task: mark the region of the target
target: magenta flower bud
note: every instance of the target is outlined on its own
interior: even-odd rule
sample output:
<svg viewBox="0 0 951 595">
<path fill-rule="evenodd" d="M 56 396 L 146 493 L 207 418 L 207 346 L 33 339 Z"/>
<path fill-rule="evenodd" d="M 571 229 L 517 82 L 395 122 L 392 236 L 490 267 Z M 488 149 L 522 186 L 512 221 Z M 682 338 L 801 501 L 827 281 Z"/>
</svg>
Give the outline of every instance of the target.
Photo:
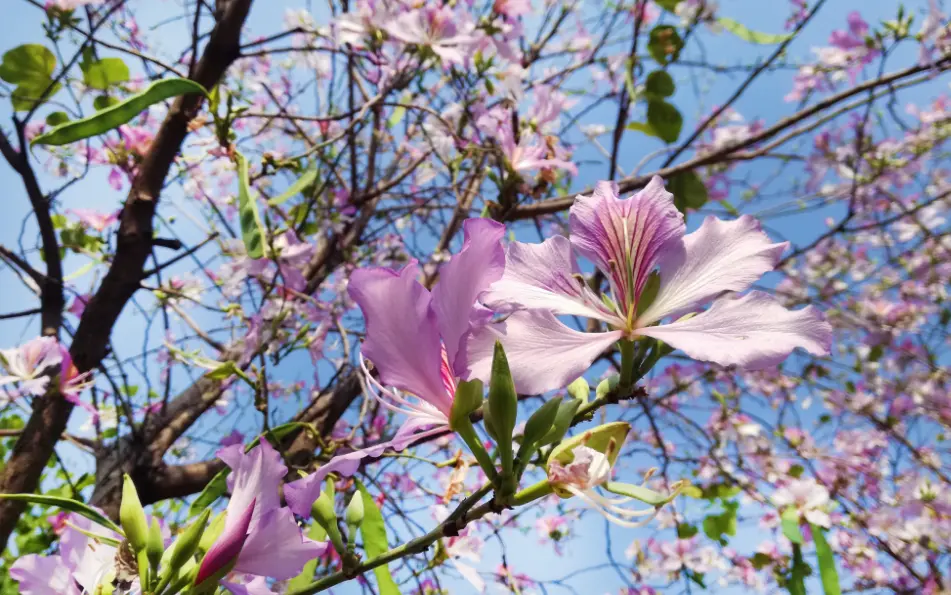
<svg viewBox="0 0 951 595">
<path fill-rule="evenodd" d="M 249 536 L 249 529 L 253 514 L 256 500 L 254 498 L 238 518 L 234 519 L 227 517 L 225 523 L 225 528 L 215 543 L 209 550 L 203 558 L 194 584 L 199 585 L 207 579 L 217 574 L 235 562 Z"/>
</svg>

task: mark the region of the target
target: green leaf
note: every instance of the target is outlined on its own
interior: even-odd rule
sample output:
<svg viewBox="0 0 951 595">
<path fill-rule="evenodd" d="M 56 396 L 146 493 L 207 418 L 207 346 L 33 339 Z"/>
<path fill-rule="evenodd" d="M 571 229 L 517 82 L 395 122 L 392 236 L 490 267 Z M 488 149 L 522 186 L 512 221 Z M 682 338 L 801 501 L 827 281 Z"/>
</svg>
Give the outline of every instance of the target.
<svg viewBox="0 0 951 595">
<path fill-rule="evenodd" d="M 815 545 L 820 577 L 823 587 L 825 595 L 841 595 L 841 588 L 837 571 L 833 552 L 824 534 L 824 529 L 811 523 L 810 527 Z"/>
<path fill-rule="evenodd" d="M 698 533 L 698 529 L 695 525 L 684 523 L 682 523 L 677 526 L 677 534 L 678 538 L 683 539 L 688 539 L 694 536 Z"/>
<path fill-rule="evenodd" d="M 735 512 L 735 508 L 728 508 L 726 511 L 720 514 L 706 516 L 703 521 L 703 529 L 705 534 L 711 539 L 718 541 L 722 544 L 726 544 L 727 540 L 722 536 L 726 535 L 733 536 L 736 534 L 737 521 Z"/>
<path fill-rule="evenodd" d="M 388 551 L 388 543 L 384 519 L 372 496 L 358 479 L 354 481 L 361 495 L 364 505 L 364 517 L 360 527 L 360 531 L 363 538 L 364 546 L 368 559 L 373 559 Z M 399 589 L 392 577 L 386 564 L 373 569 L 378 583 L 380 595 L 400 595 Z"/>
<path fill-rule="evenodd" d="M 129 70 L 127 65 L 119 58 L 104 58 L 100 60 L 87 65 L 83 68 L 84 80 L 87 86 L 95 89 L 104 90 L 115 84 L 126 82 L 129 80 Z"/>
<path fill-rule="evenodd" d="M 655 3 L 662 8 L 670 12 L 675 12 L 677 5 L 683 0 L 655 0 Z"/>
<path fill-rule="evenodd" d="M 226 480 L 231 469 L 227 468 L 218 472 L 204 488 L 195 500 L 189 505 L 188 516 L 190 517 L 198 514 L 209 507 L 220 497 L 227 491 Z"/>
<path fill-rule="evenodd" d="M 645 87 L 648 93 L 657 97 L 667 97 L 671 96 L 675 93 L 676 87 L 671 75 L 667 72 L 662 70 L 658 70 L 650 73 L 647 77 Z"/>
<path fill-rule="evenodd" d="M 720 17 L 716 20 L 723 28 L 736 36 L 751 43 L 768 45 L 773 44 L 778 44 L 786 41 L 792 37 L 792 34 L 770 34 L 751 30 L 740 23 L 732 19 L 724 17 Z"/>
<path fill-rule="evenodd" d="M 244 155 L 236 151 L 235 160 L 237 167 L 239 189 L 238 196 L 239 217 L 242 235 L 248 257 L 254 259 L 262 258 L 264 254 L 264 234 L 256 202 L 256 197 L 252 196 L 249 182 L 248 163 Z"/>
<path fill-rule="evenodd" d="M 36 86 L 31 86 L 26 84 L 22 84 L 15 89 L 11 94 L 11 103 L 15 111 L 29 111 L 51 97 L 62 88 L 61 84 L 57 83 L 50 88 L 50 90 L 44 99 L 43 94 L 48 85 Z"/>
<path fill-rule="evenodd" d="M 4 53 L 0 67 L 0 79 L 11 84 L 46 87 L 51 80 L 56 66 L 56 58 L 52 51 L 40 44 L 23 44 Z"/>
<path fill-rule="evenodd" d="M 803 537 L 799 525 L 799 518 L 797 510 L 793 507 L 789 507 L 781 513 L 781 523 L 783 534 L 794 544 L 803 544 Z"/>
<path fill-rule="evenodd" d="M 627 124 L 627 129 L 640 132 L 656 138 L 660 137 L 648 123 L 636 122 L 632 122 Z"/>
<path fill-rule="evenodd" d="M 170 78 L 157 81 L 141 92 L 131 96 L 86 118 L 66 123 L 34 138 L 31 144 L 52 145 L 62 145 L 95 136 L 116 128 L 130 121 L 151 105 L 176 96 L 194 93 L 206 94 L 205 89 L 199 84 L 191 80 L 179 78 Z"/>
<path fill-rule="evenodd" d="M 569 429 L 575 415 L 583 403 L 577 399 L 569 399 L 561 402 L 550 431 L 538 443 L 539 446 L 556 443 L 562 440 Z"/>
<path fill-rule="evenodd" d="M 56 126 L 65 122 L 69 121 L 69 116 L 65 112 L 61 111 L 56 111 L 47 115 L 46 120 L 46 124 L 50 126 Z"/>
<path fill-rule="evenodd" d="M 706 203 L 708 199 L 708 194 L 706 186 L 697 174 L 693 170 L 676 174 L 669 179 L 668 186 L 669 190 L 674 196 L 674 203 L 678 210 L 686 214 L 688 208 L 696 210 L 702 208 Z"/>
<path fill-rule="evenodd" d="M 680 135 L 683 125 L 683 117 L 674 105 L 660 99 L 650 99 L 648 103 L 647 116 L 648 123 L 657 136 L 664 141 L 669 144 L 676 142 Z"/>
<path fill-rule="evenodd" d="M 667 25 L 659 25 L 652 29 L 649 36 L 648 50 L 651 55 L 659 64 L 664 65 L 677 60 L 681 51 L 684 46 L 684 42 L 674 26 Z"/>
<path fill-rule="evenodd" d="M 318 172 L 315 168 L 306 172 L 282 194 L 267 201 L 268 206 L 276 206 L 282 204 L 294 196 L 299 194 L 315 181 Z"/>
<path fill-rule="evenodd" d="M 0 494 L 0 498 L 10 500 L 19 501 L 47 506 L 54 506 L 64 510 L 78 514 L 100 525 L 118 533 L 122 535 L 122 530 L 110 519 L 86 504 L 76 500 L 62 497 L 33 494 Z"/>
</svg>

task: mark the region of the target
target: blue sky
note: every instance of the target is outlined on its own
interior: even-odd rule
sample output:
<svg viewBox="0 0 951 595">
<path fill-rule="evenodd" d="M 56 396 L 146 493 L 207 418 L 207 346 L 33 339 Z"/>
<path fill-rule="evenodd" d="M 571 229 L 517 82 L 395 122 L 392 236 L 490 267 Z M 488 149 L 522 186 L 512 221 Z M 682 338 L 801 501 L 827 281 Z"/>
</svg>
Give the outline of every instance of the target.
<svg viewBox="0 0 951 595">
<path fill-rule="evenodd" d="M 634 537 L 643 537 L 647 533 L 611 528 L 608 534 L 601 519 L 588 514 L 574 529 L 579 538 L 568 544 L 565 555 L 556 558 L 547 547 L 540 546 L 533 531 L 525 535 L 509 530 L 504 534 L 509 562 L 515 570 L 540 579 L 557 579 L 580 569 L 595 568 L 569 581 L 583 595 L 615 592 L 622 583 L 613 569 L 603 567 L 607 550 L 619 561 L 624 561 L 623 552 Z M 744 75 L 695 73 L 683 67 L 672 70 L 680 92 L 673 98 L 686 118 L 685 130 L 730 95 Z M 845 15 L 857 5 L 869 23 L 894 16 L 893 2 L 847 2 L 840 0 L 827 3 L 820 21 L 812 24 L 790 50 L 790 62 L 810 58 L 810 46 L 824 45 L 831 30 L 845 27 Z M 768 75 L 750 88 L 734 106 L 749 121 L 761 119 L 769 123 L 789 114 L 794 107 L 783 99 L 791 85 L 792 71 L 788 70 Z M 28 218 L 29 206 L 18 177 L 4 164 L 0 164 L 0 188 L 4 188 L 4 216 L 0 218 L 0 243 L 16 246 L 22 233 L 24 246 L 33 246 L 37 228 Z M 0 52 L 22 43 L 42 41 L 42 11 L 21 0 L 7 0 L 0 26 Z M 724 0 L 720 14 L 740 21 L 751 29 L 779 33 L 788 14 L 787 2 L 768 1 Z M 125 195 L 106 185 L 106 169 L 100 167 L 61 196 L 59 208 L 117 209 Z M 835 206 L 825 210 L 768 221 L 771 234 L 799 243 L 807 242 L 825 230 L 824 218 L 838 214 Z M 751 51 L 769 52 L 769 47 L 751 49 L 751 45 L 725 34 L 701 36 L 707 59 L 727 65 L 752 62 Z M 249 21 L 254 36 L 279 31 L 285 7 L 302 8 L 303 2 L 256 2 Z M 127 306 L 113 337 L 120 354 L 137 351 L 146 333 L 143 317 Z M 31 296 L 7 271 L 0 271 L 0 312 L 11 312 L 35 306 Z M 0 348 L 12 347 L 36 335 L 39 323 L 33 318 L 0 322 Z M 631 132 L 625 136 L 620 165 L 629 171 L 643 156 L 661 147 L 660 142 Z M 183 11 L 178 1 L 137 2 L 141 23 L 152 23 Z M 160 40 L 163 49 L 176 50 L 186 42 L 190 23 L 182 20 L 165 26 L 151 38 Z M 768 182 L 774 191 L 792 183 L 795 169 L 787 169 L 774 176 L 774 164 L 757 164 L 750 171 L 751 178 Z M 944 81 L 937 81 L 902 94 L 902 98 L 922 104 L 948 89 Z M 493 570 L 502 559 L 497 540 L 488 540 L 481 570 Z M 616 109 L 613 105 L 592 113 L 585 121 L 612 125 Z M 60 451 L 77 469 L 89 465 L 89 459 L 72 449 L 60 447 Z M 292 379 L 312 377 L 307 358 L 299 358 L 300 368 L 287 373 Z M 890 70 L 909 64 L 915 52 L 911 49 L 892 58 Z M 575 188 L 590 185 L 604 172 L 587 170 Z M 84 258 L 70 254 L 65 263 L 67 274 L 85 264 Z M 37 169 L 43 189 L 55 188 L 56 180 Z M 9 131 L 9 107 L 0 105 L 0 126 Z M 88 274 L 76 281 L 82 291 L 93 286 L 95 278 Z M 185 236 L 196 233 L 187 221 L 180 221 L 175 228 Z M 214 451 L 213 440 L 196 448 L 202 457 Z M 173 188 L 163 200 L 172 202 L 182 200 L 179 192 Z M 429 524 L 428 513 L 421 512 L 413 516 L 423 525 Z M 759 541 L 754 526 L 747 534 L 751 544 Z M 152 329 L 148 341 L 161 341 L 160 331 Z M 463 583 L 452 583 L 453 592 L 466 593 Z M 358 588 L 344 586 L 334 592 L 356 593 Z M 909 9 L 918 10 L 924 2 L 908 3 Z M 740 204 L 740 196 L 730 196 L 732 204 Z M 220 420 L 205 421 L 206 430 Z M 805 144 L 795 149 L 804 153 L 809 147 Z M 71 428 L 81 423 L 75 416 Z M 738 541 L 742 550 L 743 534 Z M 700 217 L 692 217 L 695 226 Z M 552 593 L 567 591 L 555 588 Z"/>
</svg>

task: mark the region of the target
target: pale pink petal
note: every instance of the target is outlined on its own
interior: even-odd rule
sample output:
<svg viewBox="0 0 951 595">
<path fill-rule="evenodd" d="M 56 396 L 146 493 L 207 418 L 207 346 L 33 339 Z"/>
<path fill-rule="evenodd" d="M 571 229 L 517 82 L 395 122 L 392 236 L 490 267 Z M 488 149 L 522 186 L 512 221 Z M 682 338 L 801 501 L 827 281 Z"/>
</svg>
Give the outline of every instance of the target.
<svg viewBox="0 0 951 595">
<path fill-rule="evenodd" d="M 468 565 L 455 560 L 451 560 L 457 571 L 480 593 L 485 592 L 486 586 L 484 579 L 483 580 L 476 569 Z"/>
<path fill-rule="evenodd" d="M 597 357 L 622 337 L 622 332 L 588 333 L 578 332 L 564 325 L 550 312 L 542 310 L 526 310 L 512 313 L 504 321 L 486 326 L 474 332 L 469 339 L 469 363 L 468 378 L 477 378 L 487 383 L 490 376 L 495 341 L 502 341 L 517 390 L 521 394 L 539 394 L 564 387 L 582 375 Z"/>
<path fill-rule="evenodd" d="M 306 562 L 324 554 L 328 546 L 327 542 L 316 542 L 304 536 L 290 509 L 286 508 L 277 508 L 267 513 L 250 533 L 238 557 L 234 571 L 264 576 L 280 580 L 290 579 L 299 574 Z"/>
<path fill-rule="evenodd" d="M 471 311 L 478 297 L 494 282 L 502 276 L 505 265 L 505 256 L 501 242 L 506 228 L 500 223 L 487 219 L 469 219 L 463 223 L 465 240 L 461 251 L 440 269 L 438 282 L 432 292 L 432 305 L 449 362 L 455 368 L 463 337 L 469 331 Z M 457 364 L 464 367 L 464 361 Z"/>
<path fill-rule="evenodd" d="M 672 246 L 661 256 L 659 270 L 661 284 L 655 299 L 639 319 L 639 324 L 648 325 L 667 316 L 678 316 L 697 309 L 725 291 L 744 292 L 765 273 L 773 269 L 788 243 L 772 243 L 754 218 L 745 215 L 734 221 L 722 221 L 712 216 L 707 217 L 698 230 L 684 237 L 683 246 Z"/>
<path fill-rule="evenodd" d="M 609 310 L 595 293 L 576 275 L 578 270 L 571 251 L 571 243 L 564 236 L 554 236 L 539 244 L 513 242 L 506 247 L 505 271 L 501 279 L 492 285 L 482 298 L 483 302 L 492 309 L 501 312 L 524 308 L 550 310 L 558 314 L 583 316 L 610 322 L 616 321 L 618 316 Z"/>
<path fill-rule="evenodd" d="M 218 450 L 217 456 L 231 468 L 232 472 L 228 478 L 228 486 L 231 492 L 231 497 L 227 511 L 229 517 L 237 518 L 253 500 L 257 502 L 251 526 L 253 531 L 262 516 L 271 510 L 280 506 L 279 487 L 287 471 L 280 454 L 264 439 L 249 452 L 245 454 L 243 445 L 237 444 Z"/>
<path fill-rule="evenodd" d="M 31 555 L 26 555 L 15 560 L 9 569 L 9 574 L 12 579 L 18 582 L 18 592 L 23 595 L 79 595 L 80 591 L 76 586 L 69 569 L 58 555 L 49 556 Z"/>
<path fill-rule="evenodd" d="M 619 306 L 626 309 L 633 306 L 658 258 L 660 251 L 672 240 L 680 240 L 685 230 L 682 214 L 674 206 L 673 195 L 666 191 L 662 179 L 655 176 L 646 187 L 627 199 L 619 199 L 615 183 L 603 182 L 597 184 L 591 196 L 578 196 L 570 210 L 571 243 L 579 253 L 595 263 L 610 279 L 613 292 Z"/>
<path fill-rule="evenodd" d="M 243 584 L 226 581 L 221 581 L 221 585 L 228 589 L 234 595 L 278 595 L 271 590 L 265 577 L 259 576 Z"/>
<path fill-rule="evenodd" d="M 441 378 L 442 351 L 435 313 L 431 307 L 432 296 L 416 279 L 418 268 L 414 260 L 399 273 L 383 268 L 357 269 L 351 276 L 348 288 L 349 295 L 360 307 L 364 315 L 366 327 L 366 339 L 361 350 L 379 372 L 381 383 L 412 393 L 443 410 L 448 411 L 452 403 Z"/>
<path fill-rule="evenodd" d="M 749 369 L 760 369 L 778 365 L 798 346 L 816 356 L 828 355 L 832 340 L 832 330 L 819 311 L 811 306 L 796 311 L 788 310 L 765 292 L 754 291 L 738 299 L 722 299 L 715 302 L 710 309 L 686 320 L 666 325 L 638 329 L 638 334 L 653 337 L 683 351 L 693 359 L 712 362 L 725 366 L 734 365 Z"/>
<path fill-rule="evenodd" d="M 444 426 L 437 426 L 423 432 L 417 431 L 423 428 L 433 426 L 432 421 L 415 418 L 408 418 L 397 432 L 393 439 L 348 453 L 336 456 L 308 476 L 285 485 L 284 495 L 290 510 L 301 517 L 310 517 L 312 505 L 320 495 L 326 476 L 332 472 L 344 477 L 349 477 L 356 473 L 363 459 L 380 456 L 388 448 L 399 452 L 416 441 L 445 430 Z"/>
</svg>

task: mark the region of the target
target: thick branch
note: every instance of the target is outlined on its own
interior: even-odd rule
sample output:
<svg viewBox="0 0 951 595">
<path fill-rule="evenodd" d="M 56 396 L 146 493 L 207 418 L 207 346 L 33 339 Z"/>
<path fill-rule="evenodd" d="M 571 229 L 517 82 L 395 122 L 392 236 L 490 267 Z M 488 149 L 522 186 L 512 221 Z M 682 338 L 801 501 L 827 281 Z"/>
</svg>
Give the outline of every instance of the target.
<svg viewBox="0 0 951 595">
<path fill-rule="evenodd" d="M 96 368 L 104 358 L 112 329 L 125 305 L 139 287 L 146 260 L 151 253 L 153 230 L 152 218 L 166 177 L 188 131 L 187 124 L 196 114 L 203 100 L 201 95 L 188 95 L 177 99 L 173 104 L 146 154 L 121 214 L 114 260 L 101 285 L 89 302 L 75 334 L 71 347 L 72 358 L 81 372 Z M 35 401 L 35 408 L 0 477 L 0 492 L 33 492 L 58 439 L 66 427 L 73 405 L 55 394 Z M 211 35 L 193 79 L 208 88 L 215 85 L 239 54 L 241 30 L 250 8 L 251 0 L 231 0 Z M 0 543 L 6 543 L 23 508 L 23 504 L 4 500 L 0 505 Z M 60 286 L 61 271 L 48 269 L 47 280 Z M 44 330 L 48 326 L 44 306 Z M 62 311 L 62 296 L 57 309 Z"/>
</svg>

